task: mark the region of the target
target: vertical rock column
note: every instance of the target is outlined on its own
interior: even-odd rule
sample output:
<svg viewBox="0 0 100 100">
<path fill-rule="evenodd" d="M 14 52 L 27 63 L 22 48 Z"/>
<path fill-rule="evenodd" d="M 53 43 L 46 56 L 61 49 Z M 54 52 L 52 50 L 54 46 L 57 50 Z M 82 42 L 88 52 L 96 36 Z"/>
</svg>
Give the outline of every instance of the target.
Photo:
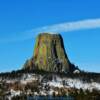
<svg viewBox="0 0 100 100">
<path fill-rule="evenodd" d="M 63 72 L 61 71 L 69 71 L 69 63 L 70 63 L 68 58 L 65 52 L 64 43 L 63 45 L 63 40 L 60 34 L 56 34 L 42 33 L 43 34 L 39 34 L 37 37 L 34 50 L 34 54 L 33 56 L 35 65 L 41 70 L 41 69 L 43 70 L 50 71 L 54 72 L 55 71 Z"/>
</svg>

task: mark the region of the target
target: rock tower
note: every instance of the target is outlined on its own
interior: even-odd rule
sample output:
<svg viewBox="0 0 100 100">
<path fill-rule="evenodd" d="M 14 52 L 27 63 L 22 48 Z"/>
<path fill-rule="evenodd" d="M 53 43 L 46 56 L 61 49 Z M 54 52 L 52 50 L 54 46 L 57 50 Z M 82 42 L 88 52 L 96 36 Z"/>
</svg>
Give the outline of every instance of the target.
<svg viewBox="0 0 100 100">
<path fill-rule="evenodd" d="M 34 65 L 35 67 L 36 68 L 40 70 L 42 70 L 54 72 L 64 72 L 62 71 L 66 72 L 65 71 L 69 72 L 71 69 L 71 64 L 69 60 L 65 51 L 63 40 L 62 36 L 59 34 L 52 34 L 46 33 L 42 33 L 37 36 L 34 50 L 33 57 L 28 61 L 27 62 L 25 68 L 27 67 L 29 68 L 33 68 Z"/>
</svg>

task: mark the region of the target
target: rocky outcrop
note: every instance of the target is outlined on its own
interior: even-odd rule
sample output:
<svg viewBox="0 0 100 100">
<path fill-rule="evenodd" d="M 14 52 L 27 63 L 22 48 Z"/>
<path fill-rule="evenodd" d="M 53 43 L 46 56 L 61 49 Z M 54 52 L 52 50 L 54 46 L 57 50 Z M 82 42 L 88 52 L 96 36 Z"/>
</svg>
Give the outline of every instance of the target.
<svg viewBox="0 0 100 100">
<path fill-rule="evenodd" d="M 33 57 L 28 61 L 27 62 L 25 65 L 26 65 L 25 68 L 34 68 L 34 67 L 40 70 L 42 70 L 54 72 L 61 72 L 65 71 L 63 72 L 67 71 L 68 72 L 72 70 L 73 69 L 71 64 L 69 60 L 65 51 L 63 40 L 62 36 L 59 34 L 52 34 L 46 33 L 42 33 L 37 36 L 35 45 Z"/>
</svg>

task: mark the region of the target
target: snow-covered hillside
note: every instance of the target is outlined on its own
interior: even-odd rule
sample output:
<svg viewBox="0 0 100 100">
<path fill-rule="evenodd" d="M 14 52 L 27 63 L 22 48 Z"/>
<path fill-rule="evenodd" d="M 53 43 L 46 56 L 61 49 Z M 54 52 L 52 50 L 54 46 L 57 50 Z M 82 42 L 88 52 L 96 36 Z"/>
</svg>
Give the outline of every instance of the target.
<svg viewBox="0 0 100 100">
<path fill-rule="evenodd" d="M 100 83 L 95 81 L 91 79 L 91 81 L 84 80 L 84 82 L 81 78 L 75 77 L 77 78 L 66 77 L 68 76 L 62 76 L 55 74 L 46 74 L 42 75 L 42 74 L 29 73 L 25 73 L 24 75 L 23 73 L 21 77 L 13 78 L 11 78 L 11 79 L 7 77 L 8 78 L 0 78 L 0 84 L 2 84 L 6 86 L 8 86 L 6 90 L 7 92 L 7 97 L 10 98 L 14 96 L 23 94 L 23 93 L 27 95 L 27 94 L 40 95 L 45 95 L 43 96 L 49 95 L 53 95 L 54 91 L 56 93 L 54 94 L 59 94 L 59 89 L 63 89 L 65 92 L 67 96 L 68 94 L 68 90 L 75 89 L 81 89 L 85 91 L 86 90 L 93 91 L 91 90 L 95 89 L 100 91 Z M 35 91 L 34 89 L 35 87 Z"/>
<path fill-rule="evenodd" d="M 57 75 L 52 75 L 48 77 L 52 77 L 53 78 L 49 80 L 47 76 L 46 78 L 45 75 L 41 76 L 43 75 L 33 74 L 23 74 L 22 77 L 21 77 L 18 79 L 9 79 L 11 80 L 7 79 L 4 79 L 5 82 L 6 80 L 6 83 L 13 83 L 17 81 L 22 84 L 26 84 L 37 80 L 43 85 L 45 85 L 43 86 L 47 85 L 55 87 L 60 87 L 58 88 L 62 87 L 71 88 L 69 87 L 74 88 L 80 89 L 80 88 L 84 90 L 88 89 L 89 90 L 95 89 L 100 90 L 100 83 L 92 81 L 93 82 L 85 82 L 80 79 L 76 78 L 72 79 L 74 78 L 61 77 Z M 3 79 L 0 79 L 1 82 L 2 80 Z"/>
</svg>

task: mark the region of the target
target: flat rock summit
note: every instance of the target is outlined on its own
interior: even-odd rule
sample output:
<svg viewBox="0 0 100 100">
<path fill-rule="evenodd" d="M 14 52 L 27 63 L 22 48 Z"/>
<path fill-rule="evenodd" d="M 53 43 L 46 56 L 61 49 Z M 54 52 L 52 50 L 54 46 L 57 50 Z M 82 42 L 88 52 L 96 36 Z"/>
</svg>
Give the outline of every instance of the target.
<svg viewBox="0 0 100 100">
<path fill-rule="evenodd" d="M 38 35 L 36 39 L 34 51 L 33 55 L 31 59 L 25 62 L 27 63 L 24 64 L 24 68 L 34 69 L 45 70 L 43 71 L 58 72 L 70 72 L 74 70 L 74 66 L 75 65 L 71 64 L 65 51 L 63 40 L 62 36 L 59 34 L 58 34 L 42 33 Z"/>
</svg>

